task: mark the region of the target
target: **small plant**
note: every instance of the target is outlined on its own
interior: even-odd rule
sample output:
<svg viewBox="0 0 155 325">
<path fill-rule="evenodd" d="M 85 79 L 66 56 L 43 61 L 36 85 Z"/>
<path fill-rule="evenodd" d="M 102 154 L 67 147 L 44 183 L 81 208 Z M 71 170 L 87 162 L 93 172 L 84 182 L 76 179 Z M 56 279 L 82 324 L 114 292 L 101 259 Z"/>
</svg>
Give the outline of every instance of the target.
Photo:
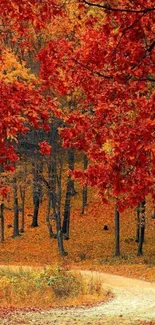
<svg viewBox="0 0 155 325">
<path fill-rule="evenodd" d="M 76 296 L 80 293 L 80 289 L 81 285 L 78 279 L 74 276 L 63 269 L 57 268 L 55 269 L 47 269 L 43 274 L 43 278 L 45 279 L 46 283 L 52 290 L 54 294 L 57 298 L 70 297 Z"/>
<path fill-rule="evenodd" d="M 48 285 L 51 286 L 52 289 L 56 297 L 59 298 L 76 296 L 79 294 L 80 290 L 80 283 L 75 277 L 71 276 L 67 275 L 69 276 L 53 276 L 49 278 Z"/>
<path fill-rule="evenodd" d="M 54 269 L 48 268 L 42 271 L 26 271 L 22 269 L 18 271 L 12 271 L 8 269 L 0 269 L 0 306 L 13 306 L 28 307 L 32 306 L 43 307 L 65 305 L 71 305 L 75 300 L 75 305 L 84 302 L 88 303 L 92 301 L 105 300 L 103 299 L 107 297 L 103 289 L 102 282 L 98 279 L 92 277 L 90 278 L 86 278 L 80 275 L 76 275 L 61 268 L 56 268 Z"/>
</svg>

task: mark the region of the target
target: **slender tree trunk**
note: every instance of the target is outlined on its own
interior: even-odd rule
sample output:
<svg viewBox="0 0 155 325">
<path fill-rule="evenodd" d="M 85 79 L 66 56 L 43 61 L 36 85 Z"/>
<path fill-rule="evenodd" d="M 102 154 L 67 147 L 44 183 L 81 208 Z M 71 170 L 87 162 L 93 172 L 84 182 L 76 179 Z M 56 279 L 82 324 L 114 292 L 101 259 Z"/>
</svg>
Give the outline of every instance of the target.
<svg viewBox="0 0 155 325">
<path fill-rule="evenodd" d="M 60 214 L 58 213 L 56 213 L 56 220 L 57 232 L 58 244 L 58 248 L 61 255 L 64 256 L 68 255 L 68 253 L 64 250 L 63 239 L 63 235 L 61 227 L 61 221 Z"/>
<path fill-rule="evenodd" d="M 31 226 L 34 227 L 38 227 L 38 219 L 40 203 L 40 199 L 41 191 L 42 191 L 41 184 L 39 180 L 39 164 L 35 162 L 33 170 L 34 180 L 33 198 L 34 208 L 33 217 Z"/>
<path fill-rule="evenodd" d="M 49 160 L 48 165 L 48 182 L 49 186 L 48 199 L 47 211 L 46 218 L 46 222 L 49 232 L 50 239 L 51 238 L 57 238 L 57 235 L 54 234 L 52 228 L 51 221 L 50 223 L 51 206 L 53 210 L 53 218 L 55 221 L 56 223 L 56 217 L 57 199 L 56 190 L 57 170 L 57 129 L 56 125 L 53 124 L 51 129 L 50 136 L 50 143 L 52 147 L 52 153 Z"/>
<path fill-rule="evenodd" d="M 59 159 L 59 174 L 57 176 L 57 200 L 58 210 L 61 216 L 61 210 L 62 194 L 62 178 L 63 162 L 63 156 L 60 156 Z"/>
<path fill-rule="evenodd" d="M 51 131 L 51 135 L 50 144 L 52 145 L 52 149 L 51 164 L 49 167 L 50 181 L 50 186 L 52 195 L 51 200 L 52 198 L 52 207 L 54 212 L 55 212 L 56 204 L 57 204 L 56 189 L 56 184 L 57 166 L 57 137 L 58 133 L 56 125 L 55 127 L 54 125 Z"/>
<path fill-rule="evenodd" d="M 120 217 L 119 212 L 117 206 L 115 208 L 115 256 L 120 256 Z"/>
<path fill-rule="evenodd" d="M 47 209 L 46 219 L 46 223 L 49 231 L 49 237 L 51 238 L 55 237 L 55 238 L 58 236 L 54 235 L 51 223 L 50 222 L 50 218 L 51 204 L 51 194 L 49 190 L 48 200 Z"/>
<path fill-rule="evenodd" d="M 68 150 L 68 160 L 69 170 L 74 171 L 75 157 L 75 148 L 71 148 L 69 149 Z M 74 195 L 78 194 L 77 193 L 75 189 L 74 179 L 73 181 L 71 178 L 70 183 L 70 195 L 74 196 Z"/>
<path fill-rule="evenodd" d="M 25 221 L 25 193 L 24 191 L 22 198 L 22 202 L 21 207 L 22 209 L 21 214 L 22 212 L 21 221 L 21 227 L 20 232 L 23 233 L 24 233 Z"/>
<path fill-rule="evenodd" d="M 82 192 L 82 210 L 81 214 L 83 215 L 85 210 L 85 208 L 87 205 L 88 189 L 87 184 L 83 187 Z M 87 154 L 84 154 L 83 161 L 84 166 L 84 170 L 86 170 L 88 166 L 88 159 L 86 155 Z"/>
<path fill-rule="evenodd" d="M 13 237 L 17 237 L 20 236 L 19 231 L 19 211 L 18 198 L 17 185 L 17 181 L 15 176 L 13 180 L 13 184 L 14 200 L 14 224 Z"/>
<path fill-rule="evenodd" d="M 145 229 L 145 210 L 146 202 L 147 201 L 143 200 L 140 205 L 140 215 L 139 230 L 139 236 L 138 249 L 137 256 L 142 256 L 143 254 L 143 245 L 144 241 Z"/>
<path fill-rule="evenodd" d="M 69 234 L 70 218 L 70 214 L 71 206 L 70 208 L 71 198 L 71 192 L 72 188 L 71 177 L 69 174 L 67 181 L 67 185 L 66 194 L 64 210 L 64 215 L 62 231 L 64 235 L 64 239 L 68 240 L 69 238 Z"/>
<path fill-rule="evenodd" d="M 60 203 L 59 205 L 57 194 L 57 154 L 58 138 L 58 134 L 57 125 L 55 125 L 53 124 L 51 131 L 50 139 L 50 143 L 52 146 L 52 152 L 51 161 L 48 168 L 49 178 L 49 185 L 51 197 L 53 212 L 53 218 L 55 219 L 56 223 L 57 236 L 58 244 L 58 248 L 61 255 L 64 256 L 68 254 L 69 253 L 65 252 L 63 244 L 63 236 L 61 224 Z M 50 210 L 50 205 L 49 208 Z"/>
<path fill-rule="evenodd" d="M 0 207 L 0 211 L 1 225 L 1 242 L 4 242 L 4 203 L 1 203 Z"/>
<path fill-rule="evenodd" d="M 137 207 L 137 218 L 136 233 L 136 241 L 138 244 L 139 240 L 139 231 L 140 227 L 139 229 L 140 219 L 140 203 Z"/>
<path fill-rule="evenodd" d="M 39 175 L 38 179 L 39 178 L 42 177 L 43 173 L 43 162 L 41 162 L 43 161 L 39 162 L 37 167 L 38 173 L 38 177 Z M 40 181 L 38 185 L 39 185 L 39 199 L 41 205 L 43 200 L 43 195 L 42 184 Z"/>
<path fill-rule="evenodd" d="M 20 233 L 24 233 L 25 221 L 25 203 L 26 187 L 26 178 L 24 179 L 25 183 L 24 182 L 23 186 L 24 187 L 20 186 L 20 190 L 21 204 L 21 214 L 22 212 L 21 221 L 21 226 Z"/>
<path fill-rule="evenodd" d="M 34 209 L 33 218 L 31 226 L 34 227 L 38 227 L 38 218 L 39 208 L 40 202 L 39 197 L 39 193 L 37 190 L 34 194 Z"/>
</svg>

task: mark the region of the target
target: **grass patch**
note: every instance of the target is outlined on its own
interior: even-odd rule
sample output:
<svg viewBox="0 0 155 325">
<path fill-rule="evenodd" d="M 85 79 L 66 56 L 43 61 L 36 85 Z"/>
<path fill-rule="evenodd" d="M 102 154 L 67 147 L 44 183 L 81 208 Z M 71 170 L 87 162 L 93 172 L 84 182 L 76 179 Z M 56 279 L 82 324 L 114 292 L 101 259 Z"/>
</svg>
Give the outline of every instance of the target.
<svg viewBox="0 0 155 325">
<path fill-rule="evenodd" d="M 17 271 L 9 269 L 0 269 L 0 307 L 39 307 L 46 308 L 51 307 L 84 305 L 93 304 L 100 301 L 104 301 L 112 297 L 111 293 L 104 290 L 100 280 L 92 277 L 90 278 L 86 278 L 80 275 L 81 274 L 76 275 L 59 268 L 55 269 L 47 268 L 41 271 L 24 270 L 21 268 Z"/>
</svg>

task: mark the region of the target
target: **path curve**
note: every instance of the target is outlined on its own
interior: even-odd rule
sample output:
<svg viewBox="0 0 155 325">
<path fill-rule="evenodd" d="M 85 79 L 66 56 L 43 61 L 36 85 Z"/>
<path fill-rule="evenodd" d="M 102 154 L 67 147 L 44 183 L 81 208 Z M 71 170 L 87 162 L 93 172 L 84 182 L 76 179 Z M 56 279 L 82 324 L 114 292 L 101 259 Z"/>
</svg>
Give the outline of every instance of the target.
<svg viewBox="0 0 155 325">
<path fill-rule="evenodd" d="M 104 324 L 108 325 L 115 324 L 121 325 L 122 324 L 140 324 L 140 321 L 155 321 L 155 282 L 152 283 L 140 280 L 104 273 L 93 271 L 81 271 L 73 270 L 74 272 L 79 273 L 84 277 L 91 277 L 100 279 L 104 288 L 113 292 L 115 298 L 105 303 L 92 307 L 58 308 L 47 311 L 38 312 L 34 313 L 30 312 L 22 312 L 10 314 L 7 319 L 0 320 L 0 324 L 5 324 L 9 325 L 13 324 L 17 324 L 54 325 L 80 324 L 83 325 L 88 324 L 95 325 Z M 18 322 L 16 321 L 18 316 Z M 24 322 L 22 323 L 23 318 Z"/>
</svg>

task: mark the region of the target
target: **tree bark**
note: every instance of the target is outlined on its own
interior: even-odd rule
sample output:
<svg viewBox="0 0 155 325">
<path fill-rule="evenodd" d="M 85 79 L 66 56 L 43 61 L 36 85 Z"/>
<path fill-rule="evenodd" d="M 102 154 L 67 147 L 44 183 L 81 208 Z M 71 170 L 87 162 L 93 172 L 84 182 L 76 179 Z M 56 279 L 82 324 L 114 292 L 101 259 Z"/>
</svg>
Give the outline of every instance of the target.
<svg viewBox="0 0 155 325">
<path fill-rule="evenodd" d="M 56 184 L 57 166 L 57 139 L 58 131 L 56 126 L 54 124 L 51 131 L 50 145 L 51 143 L 52 148 L 52 152 L 51 159 L 48 172 L 50 176 L 50 185 L 52 196 L 51 198 L 52 202 L 52 206 L 54 213 L 55 211 L 57 201 L 56 194 Z"/>
<path fill-rule="evenodd" d="M 136 241 L 138 244 L 139 240 L 139 231 L 140 227 L 139 229 L 140 219 L 140 203 L 137 207 L 137 218 L 136 233 Z"/>
<path fill-rule="evenodd" d="M 139 230 L 139 236 L 138 249 L 137 256 L 142 256 L 143 254 L 143 247 L 145 232 L 145 211 L 146 203 L 145 199 L 141 202 L 140 207 L 140 213 Z"/>
<path fill-rule="evenodd" d="M 62 256 L 65 256 L 69 254 L 64 250 L 63 239 L 63 233 L 61 227 L 61 221 L 60 214 L 58 213 L 56 213 L 56 221 L 57 231 L 58 247 L 59 251 Z"/>
<path fill-rule="evenodd" d="M 82 192 L 82 210 L 81 214 L 83 215 L 85 210 L 85 208 L 87 205 L 88 193 L 88 189 L 87 184 L 83 187 Z M 85 153 L 83 159 L 84 170 L 86 170 L 88 166 L 88 159 Z"/>
<path fill-rule="evenodd" d="M 51 194 L 49 190 L 48 198 L 47 211 L 46 218 L 46 222 L 49 232 L 49 237 L 51 238 L 56 237 L 58 236 L 54 235 L 51 223 L 50 222 L 50 218 L 51 204 Z"/>
<path fill-rule="evenodd" d="M 42 190 L 41 185 L 39 178 L 39 173 L 40 169 L 39 163 L 35 162 L 35 164 L 33 166 L 34 183 L 33 196 L 34 209 L 32 222 L 31 226 L 34 227 L 38 227 L 38 219 L 40 203 L 40 199 Z"/>
<path fill-rule="evenodd" d="M 15 176 L 13 179 L 13 184 L 14 200 L 14 222 L 13 237 L 16 237 L 20 236 L 19 231 L 19 211 L 18 198 L 17 185 L 17 181 Z"/>
<path fill-rule="evenodd" d="M 71 148 L 69 149 L 68 150 L 68 160 L 69 170 L 74 171 L 75 157 L 75 148 Z M 75 189 L 74 179 L 73 181 L 71 178 L 70 183 L 70 194 L 73 196 L 77 194 L 76 190 Z"/>
<path fill-rule="evenodd" d="M 1 203 L 0 207 L 0 211 L 1 225 L 1 242 L 4 242 L 5 238 L 4 237 L 4 203 Z"/>
<path fill-rule="evenodd" d="M 71 208 L 70 204 L 71 202 L 71 198 L 72 182 L 71 177 L 69 174 L 67 181 L 67 185 L 66 194 L 64 210 L 64 215 L 62 231 L 64 235 L 64 237 L 67 241 L 69 238 L 69 234 L 70 218 L 70 212 Z"/>
<path fill-rule="evenodd" d="M 39 208 L 40 202 L 39 197 L 39 193 L 37 190 L 34 194 L 34 209 L 33 218 L 31 226 L 34 227 L 38 227 L 38 218 Z"/>
<path fill-rule="evenodd" d="M 21 185 L 20 184 L 20 189 L 21 205 L 21 214 L 22 212 L 21 219 L 21 226 L 20 233 L 24 233 L 25 221 L 25 204 L 26 188 L 26 174 L 23 176 L 25 176 L 23 182 L 25 183 Z M 27 169 L 25 169 L 25 174 L 27 171 Z"/>
<path fill-rule="evenodd" d="M 20 232 L 23 233 L 24 233 L 25 221 L 25 192 L 24 190 L 22 197 L 21 210 L 22 208 L 21 213 L 22 213 L 21 220 L 21 227 Z"/>
<path fill-rule="evenodd" d="M 120 217 L 117 205 L 115 208 L 115 256 L 120 256 Z"/>
</svg>

